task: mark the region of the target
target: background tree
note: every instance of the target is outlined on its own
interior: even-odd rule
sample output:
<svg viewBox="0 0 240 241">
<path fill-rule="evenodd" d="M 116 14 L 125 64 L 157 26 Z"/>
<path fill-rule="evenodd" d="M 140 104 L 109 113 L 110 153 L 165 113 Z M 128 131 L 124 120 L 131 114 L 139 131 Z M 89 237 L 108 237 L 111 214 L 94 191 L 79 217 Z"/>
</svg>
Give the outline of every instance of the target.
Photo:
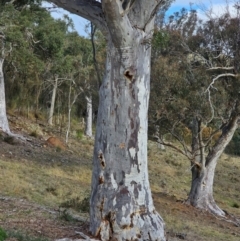
<svg viewBox="0 0 240 241">
<path fill-rule="evenodd" d="M 20 12 L 20 11 L 16 9 L 14 5 L 10 4 L 5 4 L 1 1 L 1 8 L 0 12 L 1 16 L 0 22 L 1 36 L 1 75 L 1 115 L 1 128 L 6 132 L 10 134 L 10 132 L 6 115 L 5 91 L 4 75 L 7 72 L 7 78 L 5 78 L 8 81 L 14 82 L 14 78 L 18 75 L 26 75 L 23 77 L 27 78 L 27 76 L 32 74 L 31 70 L 33 69 L 34 63 L 38 63 L 32 54 L 31 47 L 34 41 L 33 41 L 30 29 L 29 21 L 27 21 L 24 10 Z M 29 64 L 29 70 L 24 69 L 23 65 L 20 65 L 24 62 Z M 8 67 L 13 66 L 11 73 L 7 71 L 11 68 Z M 3 66 L 4 60 L 6 68 Z"/>
<path fill-rule="evenodd" d="M 177 17 L 171 18 L 170 24 L 165 29 L 168 36 L 168 43 L 166 47 L 162 47 L 160 52 L 161 60 L 156 59 L 153 65 L 154 80 L 152 83 L 152 99 L 150 103 L 150 112 L 152 123 L 159 125 L 161 136 L 158 137 L 164 145 L 170 146 L 187 157 L 191 161 L 192 181 L 188 202 L 192 205 L 199 208 L 204 209 L 221 216 L 225 216 L 225 214 L 216 204 L 213 198 L 213 184 L 215 168 L 220 156 L 232 138 L 234 133 L 238 127 L 239 119 L 239 88 L 238 73 L 234 67 L 235 60 L 238 56 L 236 53 L 237 45 L 232 44 L 237 41 L 238 35 L 233 33 L 239 33 L 238 17 L 231 17 L 229 13 L 223 15 L 217 18 L 213 18 L 200 25 L 195 11 L 191 11 L 190 15 L 183 16 L 176 14 Z M 174 145 L 161 139 L 162 134 L 169 133 L 181 144 L 182 148 L 178 145 Z M 184 19 L 184 24 L 179 24 L 178 19 Z"/>
</svg>

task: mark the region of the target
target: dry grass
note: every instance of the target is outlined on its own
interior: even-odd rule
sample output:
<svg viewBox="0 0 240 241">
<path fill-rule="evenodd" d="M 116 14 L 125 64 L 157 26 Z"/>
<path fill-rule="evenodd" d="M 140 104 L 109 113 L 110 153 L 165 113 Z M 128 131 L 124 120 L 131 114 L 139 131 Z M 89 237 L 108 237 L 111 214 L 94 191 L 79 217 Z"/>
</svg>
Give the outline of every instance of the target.
<svg viewBox="0 0 240 241">
<path fill-rule="evenodd" d="M 0 159 L 0 190 L 3 195 L 12 196 L 17 196 L 35 202 L 49 206 L 57 206 L 68 199 L 84 196 L 85 191 L 89 189 L 90 186 L 91 172 L 90 168 L 85 166 L 73 165 L 69 166 L 65 165 L 58 166 L 59 163 L 51 165 L 42 165 L 31 161 L 11 162 Z"/>
<path fill-rule="evenodd" d="M 154 199 L 158 210 L 166 223 L 167 230 L 177 233 L 183 233 L 187 234 L 188 240 L 209 241 L 207 240 L 216 241 L 224 240 L 233 241 L 240 241 L 240 233 L 239 228 L 232 230 L 233 224 L 231 226 L 215 217 L 194 209 L 181 204 L 187 197 L 190 187 L 191 180 L 190 163 L 186 158 L 169 148 L 163 151 L 158 148 L 156 143 L 149 141 L 148 147 L 149 155 L 149 176 L 152 190 L 154 194 Z M 223 210 L 240 217 L 240 208 L 237 208 L 240 203 L 240 194 L 239 176 L 240 166 L 239 157 L 236 157 L 223 154 L 219 161 L 216 172 L 214 187 L 214 196 L 217 203 Z M 166 200 L 164 196 L 168 197 Z"/>
<path fill-rule="evenodd" d="M 19 155 L 14 154 L 16 147 L 8 150 L 3 148 L 0 153 L 0 185 L 1 195 L 23 198 L 36 203 L 52 207 L 57 207 L 64 203 L 79 199 L 84 199 L 90 188 L 91 178 L 91 161 L 93 150 L 93 140 L 83 137 L 79 140 L 71 138 L 69 144 L 72 154 L 62 151 L 59 153 L 53 148 L 31 149 L 31 156 L 26 156 L 24 151 L 26 147 L 19 147 Z M 188 160 L 170 149 L 163 151 L 158 148 L 156 143 L 149 141 L 148 147 L 149 157 L 149 177 L 156 207 L 159 212 L 166 222 L 166 229 L 170 236 L 176 233 L 182 233 L 187 234 L 186 240 L 210 241 L 218 241 L 222 240 L 235 241 L 240 241 L 240 230 L 236 231 L 233 224 L 226 223 L 215 218 L 215 217 L 202 213 L 197 210 L 181 204 L 187 197 L 190 187 L 191 178 L 190 165 Z M 216 174 L 214 188 L 214 195 L 217 202 L 222 209 L 226 210 L 230 213 L 240 216 L 240 195 L 239 175 L 240 165 L 239 158 L 230 156 L 224 154 L 218 164 Z M 1 142 L 5 145 L 11 145 Z"/>
</svg>

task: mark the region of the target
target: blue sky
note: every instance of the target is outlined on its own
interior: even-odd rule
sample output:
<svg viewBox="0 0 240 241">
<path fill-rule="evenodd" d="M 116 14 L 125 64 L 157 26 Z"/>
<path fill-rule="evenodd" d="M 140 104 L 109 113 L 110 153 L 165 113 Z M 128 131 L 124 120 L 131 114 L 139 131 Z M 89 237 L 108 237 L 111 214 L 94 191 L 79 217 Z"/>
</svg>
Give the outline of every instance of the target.
<svg viewBox="0 0 240 241">
<path fill-rule="evenodd" d="M 168 12 L 170 14 L 179 10 L 184 7 L 188 9 L 190 5 L 190 1 L 192 3 L 192 7 L 193 9 L 197 9 L 201 12 L 200 8 L 205 7 L 205 8 L 209 8 L 211 7 L 216 14 L 223 12 L 224 8 L 225 5 L 226 7 L 226 0 L 180 0 L 176 0 L 171 6 Z M 76 15 L 72 14 L 70 14 L 70 16 L 73 20 L 75 27 L 79 34 L 83 36 L 87 36 L 87 34 L 85 31 L 85 27 L 88 22 L 88 21 Z M 62 18 L 60 17 L 64 14 L 69 14 L 68 12 L 61 9 L 56 10 L 52 12 L 52 15 L 57 18 Z M 230 4 L 234 2 L 230 0 L 229 0 L 228 1 Z M 47 5 L 46 3 L 45 6 Z"/>
</svg>

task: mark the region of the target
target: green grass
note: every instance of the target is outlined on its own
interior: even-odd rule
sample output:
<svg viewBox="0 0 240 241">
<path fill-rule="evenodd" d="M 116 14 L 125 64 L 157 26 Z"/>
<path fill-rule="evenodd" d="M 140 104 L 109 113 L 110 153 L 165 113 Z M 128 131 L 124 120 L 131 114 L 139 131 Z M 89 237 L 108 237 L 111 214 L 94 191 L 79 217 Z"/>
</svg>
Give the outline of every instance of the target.
<svg viewBox="0 0 240 241">
<path fill-rule="evenodd" d="M 3 230 L 0 226 L 0 241 L 4 241 L 7 237 L 7 234 L 5 230 Z"/>
</svg>

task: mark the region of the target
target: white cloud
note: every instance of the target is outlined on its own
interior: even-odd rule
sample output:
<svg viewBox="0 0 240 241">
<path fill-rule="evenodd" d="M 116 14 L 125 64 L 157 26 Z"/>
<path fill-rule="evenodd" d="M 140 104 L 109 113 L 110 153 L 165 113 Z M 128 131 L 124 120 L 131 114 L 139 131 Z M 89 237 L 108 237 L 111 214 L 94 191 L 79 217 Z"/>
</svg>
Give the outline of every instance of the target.
<svg viewBox="0 0 240 241">
<path fill-rule="evenodd" d="M 192 0 L 194 1 L 188 0 L 176 0 L 171 6 L 168 11 L 169 14 L 181 10 L 182 7 L 189 9 L 190 7 L 190 1 L 191 3 L 192 8 L 197 10 L 200 18 L 205 19 L 209 18 L 209 14 L 212 17 L 217 17 L 226 12 L 228 5 L 228 10 L 233 16 L 236 12 L 233 6 L 236 1 L 234 0 Z"/>
</svg>

